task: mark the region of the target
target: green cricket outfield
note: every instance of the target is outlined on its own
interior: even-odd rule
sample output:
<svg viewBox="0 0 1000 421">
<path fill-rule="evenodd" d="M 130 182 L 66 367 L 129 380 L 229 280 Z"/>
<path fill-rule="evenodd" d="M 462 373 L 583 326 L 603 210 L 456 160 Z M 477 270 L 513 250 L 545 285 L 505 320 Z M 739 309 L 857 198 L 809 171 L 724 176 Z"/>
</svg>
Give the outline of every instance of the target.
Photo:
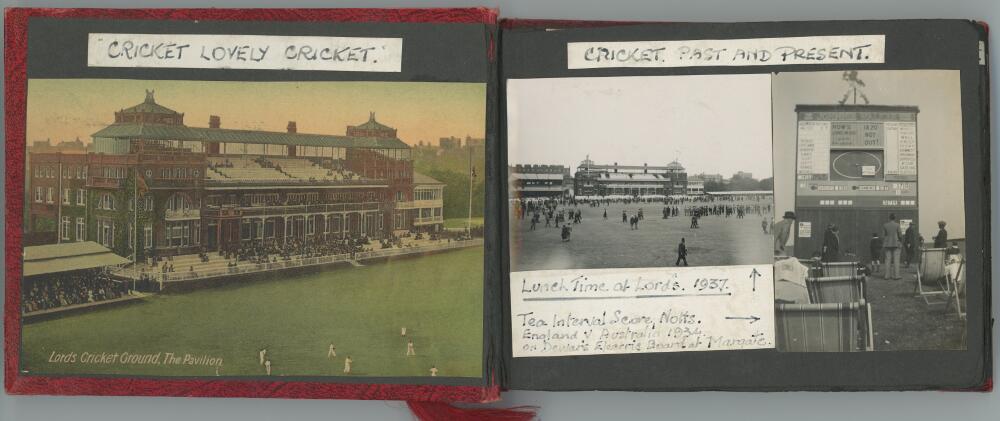
<svg viewBox="0 0 1000 421">
<path fill-rule="evenodd" d="M 186 292 L 158 294 L 135 303 L 26 324 L 23 328 L 21 369 L 31 374 L 99 374 L 177 376 L 265 376 L 265 368 L 259 363 L 259 349 L 266 348 L 273 376 L 343 376 L 344 360 L 348 355 L 353 361 L 350 376 L 429 376 L 432 365 L 437 367 L 439 377 L 481 377 L 483 338 L 483 250 L 481 246 L 413 258 L 292 275 L 280 274 L 251 282 L 235 282 L 217 287 Z M 412 340 L 416 356 L 406 356 L 407 340 Z M 331 343 L 336 347 L 336 357 L 327 356 Z M 407 328 L 407 338 L 401 337 L 401 327 Z M 222 359 L 218 374 L 214 362 Z M 172 353 L 178 360 L 168 359 L 166 353 Z"/>
</svg>

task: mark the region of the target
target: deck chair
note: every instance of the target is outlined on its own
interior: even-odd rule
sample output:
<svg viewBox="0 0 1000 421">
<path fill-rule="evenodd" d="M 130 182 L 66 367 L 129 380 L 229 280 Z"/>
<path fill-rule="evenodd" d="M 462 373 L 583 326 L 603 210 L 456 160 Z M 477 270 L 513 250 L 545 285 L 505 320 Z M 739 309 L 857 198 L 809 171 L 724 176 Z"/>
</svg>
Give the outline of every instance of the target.
<svg viewBox="0 0 1000 421">
<path fill-rule="evenodd" d="M 861 301 L 865 299 L 865 276 L 860 276 L 850 275 L 848 276 L 830 276 L 811 278 L 806 278 L 806 283 L 809 290 L 810 298 L 812 303 L 849 303 Z"/>
<path fill-rule="evenodd" d="M 946 248 L 930 248 L 921 250 L 921 259 L 917 269 L 917 275 L 914 293 L 923 299 L 927 305 L 936 304 L 945 304 L 950 297 L 950 285 L 945 267 L 946 252 Z M 930 297 L 937 297 L 943 295 L 943 300 L 935 301 Z"/>
<path fill-rule="evenodd" d="M 822 263 L 823 271 L 823 276 L 827 277 L 840 276 L 855 276 L 859 275 L 859 266 L 858 262 L 851 261 L 849 262 L 826 262 Z"/>
<path fill-rule="evenodd" d="M 840 303 L 801 304 L 776 304 L 776 346 L 779 351 L 786 352 L 852 352 L 868 349 L 868 338 L 859 328 L 866 305 L 860 302 L 846 304 Z"/>
<path fill-rule="evenodd" d="M 966 316 L 966 312 L 962 310 L 961 300 L 961 296 L 965 294 L 966 282 L 962 280 L 965 268 L 965 260 L 961 259 L 957 264 L 957 271 L 953 273 L 946 271 L 949 288 L 948 286 L 949 295 L 945 309 L 946 314 L 950 309 L 953 302 L 955 305 L 956 313 L 960 320 L 965 320 Z"/>
</svg>

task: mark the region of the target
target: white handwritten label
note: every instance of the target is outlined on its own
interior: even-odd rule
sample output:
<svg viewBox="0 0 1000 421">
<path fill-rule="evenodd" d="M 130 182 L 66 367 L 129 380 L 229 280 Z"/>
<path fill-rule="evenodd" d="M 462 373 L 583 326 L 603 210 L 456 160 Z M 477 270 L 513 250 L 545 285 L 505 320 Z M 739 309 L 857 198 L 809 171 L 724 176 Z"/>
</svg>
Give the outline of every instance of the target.
<svg viewBox="0 0 1000 421">
<path fill-rule="evenodd" d="M 162 68 L 287 70 L 386 72 L 401 72 L 402 38 L 396 38 L 238 35 L 137 34 L 90 33 L 88 39 L 88 67 L 139 67 Z"/>
<path fill-rule="evenodd" d="M 852 35 L 848 36 L 822 36 L 740 39 L 664 41 L 602 42 L 572 42 L 567 44 L 568 69 L 579 69 L 627 67 L 676 67 L 835 64 L 884 63 L 885 35 Z"/>
<path fill-rule="evenodd" d="M 774 348 L 774 315 L 773 270 L 771 265 L 743 265 L 737 266 L 622 269 L 594 269 L 511 272 L 511 316 L 513 357 L 531 357 L 751 349 Z"/>
</svg>

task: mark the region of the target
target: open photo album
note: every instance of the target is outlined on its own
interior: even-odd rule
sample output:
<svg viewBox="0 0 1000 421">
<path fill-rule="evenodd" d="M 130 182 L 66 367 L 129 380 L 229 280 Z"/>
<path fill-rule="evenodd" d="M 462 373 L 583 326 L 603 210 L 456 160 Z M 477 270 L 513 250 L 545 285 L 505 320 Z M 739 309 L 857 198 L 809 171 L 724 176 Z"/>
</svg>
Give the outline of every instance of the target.
<svg viewBox="0 0 1000 421">
<path fill-rule="evenodd" d="M 459 402 L 495 402 L 502 390 L 762 391 L 991 390 L 989 86 L 985 24 L 961 20 L 731 23 L 664 23 L 502 20 L 490 9 L 16 9 L 6 10 L 6 256 L 4 320 L 5 390 L 13 394 L 324 398 Z"/>
</svg>

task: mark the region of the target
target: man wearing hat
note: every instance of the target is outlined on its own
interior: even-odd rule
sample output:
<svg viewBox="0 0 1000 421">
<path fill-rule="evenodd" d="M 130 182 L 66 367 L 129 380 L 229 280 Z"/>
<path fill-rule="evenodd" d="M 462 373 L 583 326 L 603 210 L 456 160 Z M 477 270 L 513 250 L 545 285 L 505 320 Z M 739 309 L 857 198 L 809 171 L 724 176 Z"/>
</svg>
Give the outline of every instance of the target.
<svg viewBox="0 0 1000 421">
<path fill-rule="evenodd" d="M 901 231 L 895 215 L 891 213 L 889 216 L 889 221 L 883 224 L 882 228 L 883 250 L 884 248 L 885 279 L 892 279 L 896 280 L 901 279 L 900 274 L 900 259 L 901 251 L 900 247 L 904 244 Z"/>
<path fill-rule="evenodd" d="M 786 256 L 788 255 L 785 248 L 791 234 L 792 227 L 796 218 L 794 212 L 790 211 L 785 211 L 782 221 L 775 223 L 771 233 L 774 237 L 774 254 L 777 256 Z"/>
</svg>

